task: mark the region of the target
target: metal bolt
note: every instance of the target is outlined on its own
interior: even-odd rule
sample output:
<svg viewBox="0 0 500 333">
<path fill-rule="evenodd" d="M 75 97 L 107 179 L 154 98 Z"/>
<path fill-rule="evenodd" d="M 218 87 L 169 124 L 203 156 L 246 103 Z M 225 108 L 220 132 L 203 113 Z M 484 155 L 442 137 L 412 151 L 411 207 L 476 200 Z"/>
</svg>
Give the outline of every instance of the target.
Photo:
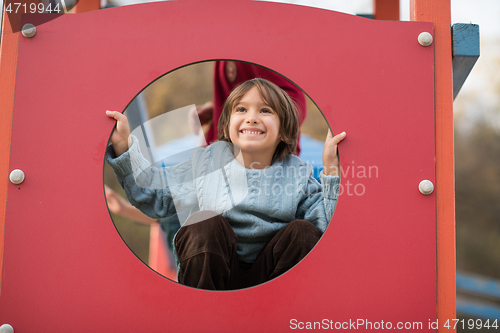
<svg viewBox="0 0 500 333">
<path fill-rule="evenodd" d="M 33 37 L 36 33 L 36 28 L 33 24 L 29 24 L 29 23 L 24 25 L 21 32 L 22 32 L 23 36 L 29 38 Z"/>
<path fill-rule="evenodd" d="M 434 190 L 434 186 L 432 182 L 428 180 L 422 180 L 419 184 L 419 190 L 422 194 L 426 195 L 430 195 L 433 191 Z"/>
<path fill-rule="evenodd" d="M 14 330 L 12 326 L 8 324 L 2 324 L 4 325 L 0 326 L 0 333 L 14 333 Z"/>
<path fill-rule="evenodd" d="M 431 34 L 427 32 L 423 32 L 419 34 L 418 38 L 418 42 L 423 46 L 429 46 L 432 44 L 433 40 L 433 38 Z"/>
<path fill-rule="evenodd" d="M 23 171 L 19 169 L 16 169 L 11 172 L 9 177 L 11 182 L 14 184 L 20 184 L 24 181 L 25 177 L 25 175 Z M 0 332 L 1 333 L 1 330 Z"/>
</svg>

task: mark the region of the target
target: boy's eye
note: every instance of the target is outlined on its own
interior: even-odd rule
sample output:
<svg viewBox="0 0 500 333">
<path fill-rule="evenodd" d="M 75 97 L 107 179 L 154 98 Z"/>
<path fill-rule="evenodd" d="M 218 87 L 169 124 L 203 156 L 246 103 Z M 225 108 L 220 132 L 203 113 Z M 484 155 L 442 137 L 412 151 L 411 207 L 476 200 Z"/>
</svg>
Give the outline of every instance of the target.
<svg viewBox="0 0 500 333">
<path fill-rule="evenodd" d="M 235 112 L 245 112 L 246 110 L 246 109 L 242 107 L 239 107 L 235 109 Z"/>
<path fill-rule="evenodd" d="M 266 109 L 262 109 L 261 112 L 267 113 L 271 113 L 273 112 L 269 109 L 265 108 Z"/>
</svg>

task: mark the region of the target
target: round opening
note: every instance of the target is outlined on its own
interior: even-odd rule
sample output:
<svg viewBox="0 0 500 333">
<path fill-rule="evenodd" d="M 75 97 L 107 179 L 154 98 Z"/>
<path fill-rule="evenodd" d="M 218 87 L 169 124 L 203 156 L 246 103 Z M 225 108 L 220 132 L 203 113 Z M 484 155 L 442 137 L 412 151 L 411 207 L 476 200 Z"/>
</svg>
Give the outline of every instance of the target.
<svg viewBox="0 0 500 333">
<path fill-rule="evenodd" d="M 140 202 L 141 211 L 130 204 L 110 165 L 105 162 L 104 179 L 108 207 L 114 223 L 123 240 L 136 256 L 155 271 L 176 282 L 178 278 L 187 285 L 191 283 L 186 261 L 192 260 L 189 267 L 200 267 L 201 257 L 194 261 L 189 258 L 200 256 L 186 253 L 194 250 L 185 243 L 194 236 L 190 233 L 173 238 L 182 227 L 197 225 L 198 232 L 204 233 L 198 220 L 214 221 L 223 217 L 229 227 L 230 236 L 218 234 L 210 239 L 224 239 L 226 249 L 228 240 L 235 235 L 234 249 L 220 254 L 220 244 L 206 244 L 212 257 L 203 259 L 214 262 L 214 271 L 227 282 L 225 289 L 240 289 L 265 282 L 258 278 L 236 285 L 233 280 L 245 279 L 263 268 L 255 268 L 257 262 L 265 266 L 270 262 L 261 263 L 264 251 L 278 251 L 281 264 L 289 267 L 277 267 L 271 279 L 287 271 L 304 257 L 316 243 L 330 220 L 327 209 L 313 211 L 313 206 L 322 196 L 316 198 L 322 167 L 322 152 L 329 127 L 323 115 L 307 95 L 283 76 L 257 65 L 238 61 L 211 61 L 188 65 L 164 75 L 150 84 L 130 102 L 124 113 L 128 119 L 132 133 L 145 161 L 155 168 L 159 181 L 138 186 L 130 193 L 163 198 L 158 201 Z M 262 105 L 278 105 L 266 91 L 251 96 L 252 87 L 235 99 L 235 113 L 242 118 L 235 137 L 230 137 L 228 142 L 218 142 L 217 118 L 222 111 L 217 112 L 235 86 L 254 77 L 266 78 L 288 93 L 297 106 L 300 132 L 297 148 L 299 159 L 273 156 L 269 166 L 261 159 L 256 168 L 245 164 L 244 160 L 259 155 L 247 153 L 264 151 L 260 137 L 271 138 L 273 124 L 277 125 L 276 137 L 282 138 L 283 121 L 289 114 L 265 110 Z M 305 241 L 309 245 L 297 245 L 308 249 L 300 258 L 288 256 L 286 247 L 276 250 L 284 243 L 295 244 L 294 233 L 308 234 L 314 229 L 319 232 Z M 195 155 L 198 166 L 205 155 L 211 158 L 208 172 L 199 166 L 195 167 L 191 164 Z M 137 171 L 124 182 L 147 182 Z M 281 241 L 270 250 L 265 247 L 279 235 L 283 234 Z M 228 150 L 232 153 L 231 158 L 219 163 L 214 156 L 225 156 Z M 195 194 L 191 198 L 179 190 L 187 187 Z M 307 220 L 312 219 L 304 230 L 304 222 L 288 223 L 294 220 Z M 301 192 L 300 184 L 307 184 L 311 172 L 313 180 Z M 226 272 L 228 268 L 239 272 L 234 276 Z M 258 96 L 263 104 L 250 98 Z M 159 212 L 166 214 L 160 218 L 154 215 Z M 177 180 L 180 174 L 190 175 Z M 245 121 L 254 125 L 245 127 Z M 252 112 L 256 118 L 250 120 Z M 211 289 L 204 285 L 199 288 Z"/>
</svg>

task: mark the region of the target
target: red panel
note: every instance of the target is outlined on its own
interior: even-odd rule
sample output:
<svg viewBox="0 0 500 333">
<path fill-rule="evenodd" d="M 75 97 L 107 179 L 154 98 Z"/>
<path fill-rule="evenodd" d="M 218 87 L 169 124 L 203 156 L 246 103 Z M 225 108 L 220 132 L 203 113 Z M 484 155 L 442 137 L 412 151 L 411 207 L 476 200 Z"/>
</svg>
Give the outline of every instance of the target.
<svg viewBox="0 0 500 333">
<path fill-rule="evenodd" d="M 1 23 L 0 33 L 1 37 L 0 48 L 0 117 L 0 289 L 1 287 L 1 274 L 3 254 L 3 247 L 7 193 L 8 180 L 11 136 L 16 72 L 17 56 L 21 13 L 12 13 L 10 14 L 5 10 L 10 3 L 11 6 L 18 6 L 11 3 L 19 3 L 19 6 L 25 5 L 28 9 L 31 3 L 39 4 L 39 1 L 29 1 L 6 0 L 2 10 L 3 19 Z"/>
<path fill-rule="evenodd" d="M 2 292 L 0 300 L 0 323 L 8 322 L 18 331 L 102 332 L 149 331 L 276 332 L 290 330 L 290 320 L 347 322 L 362 319 L 374 322 L 423 322 L 423 332 L 436 317 L 436 261 L 435 196 L 422 196 L 417 189 L 421 179 L 435 180 L 434 148 L 433 47 L 421 47 L 416 40 L 421 31 L 432 32 L 432 23 L 375 21 L 320 9 L 256 1 L 218 1 L 183 0 L 122 7 L 75 15 L 66 15 L 38 27 L 35 38 L 20 40 L 10 169 L 21 168 L 26 174 L 26 181 L 18 186 L 9 184 L 8 194 Z M 171 282 L 148 268 L 131 253 L 118 235 L 108 215 L 103 192 L 102 173 L 105 146 L 114 124 L 103 112 L 107 109 L 122 110 L 143 87 L 164 73 L 193 62 L 217 59 L 233 59 L 254 62 L 282 73 L 306 91 L 324 113 L 334 132 L 346 131 L 349 135 L 340 148 L 344 187 L 332 223 L 312 253 L 288 273 L 263 285 L 238 291 L 213 292 L 194 289 Z M 372 178 L 362 178 L 358 171 L 372 167 Z M 23 17 L 26 22 L 36 22 L 38 15 Z M 362 195 L 351 195 L 355 184 Z"/>
</svg>

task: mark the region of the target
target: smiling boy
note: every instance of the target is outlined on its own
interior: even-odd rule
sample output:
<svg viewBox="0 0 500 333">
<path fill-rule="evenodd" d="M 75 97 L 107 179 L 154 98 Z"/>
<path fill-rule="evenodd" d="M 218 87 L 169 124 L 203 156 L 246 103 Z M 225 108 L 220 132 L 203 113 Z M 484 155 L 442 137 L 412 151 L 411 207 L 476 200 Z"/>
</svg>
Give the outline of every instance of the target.
<svg viewBox="0 0 500 333">
<path fill-rule="evenodd" d="M 177 166 L 160 169 L 152 168 L 140 153 L 136 138 L 128 149 L 129 131 L 125 116 L 115 111 L 106 113 L 117 120 L 117 130 L 112 136 L 113 148 L 108 150 L 108 161 L 113 168 L 131 203 L 151 217 L 158 218 L 175 214 L 176 209 L 191 209 L 190 217 L 175 236 L 175 249 L 179 264 L 178 277 L 180 283 L 197 288 L 219 290 L 244 288 L 268 281 L 282 274 L 303 259 L 315 245 L 330 222 L 336 204 L 339 182 L 337 144 L 345 138 L 345 132 L 335 136 L 328 134 L 323 155 L 324 171 L 320 173 L 321 185 L 313 178 L 311 166 L 293 155 L 297 145 L 298 123 L 296 106 L 289 96 L 276 85 L 263 79 L 252 79 L 235 88 L 226 101 L 219 122 L 219 141 L 205 148 L 196 150 L 189 160 Z M 266 187 L 287 189 L 289 194 L 271 195 L 259 190 Z M 295 173 L 295 177 L 274 170 L 307 169 L 307 173 Z"/>
</svg>

